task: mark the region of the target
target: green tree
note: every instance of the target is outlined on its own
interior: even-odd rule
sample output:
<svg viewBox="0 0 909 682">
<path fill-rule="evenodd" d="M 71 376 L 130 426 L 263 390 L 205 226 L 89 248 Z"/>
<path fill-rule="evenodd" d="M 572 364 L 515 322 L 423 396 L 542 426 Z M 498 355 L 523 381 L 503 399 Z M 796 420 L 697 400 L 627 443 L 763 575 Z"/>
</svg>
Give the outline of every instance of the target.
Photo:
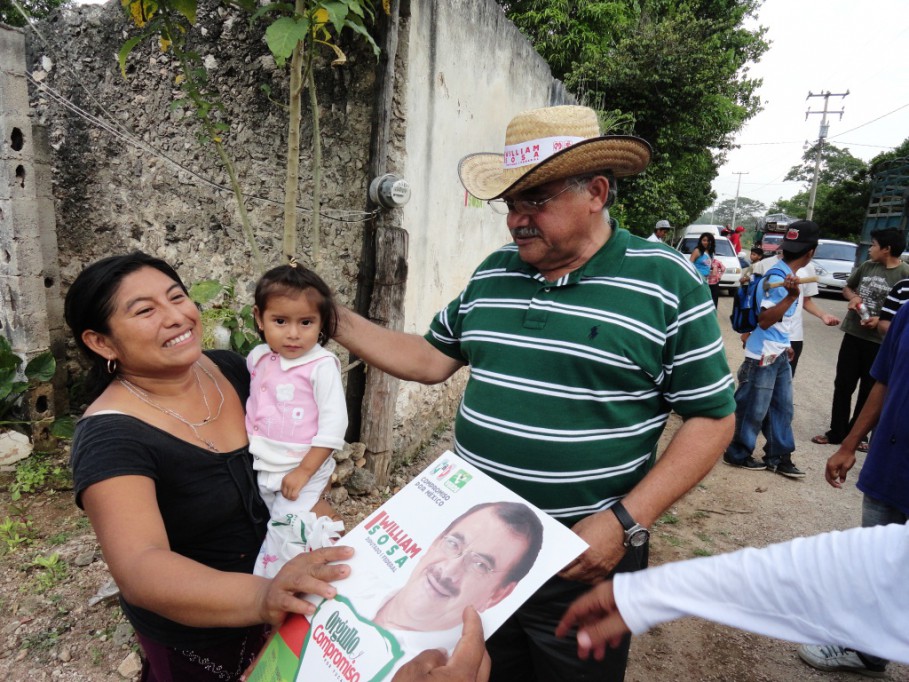
<svg viewBox="0 0 909 682">
<path fill-rule="evenodd" d="M 713 212 L 714 223 L 719 224 L 732 224 L 733 216 L 735 212 L 735 220 L 737 225 L 745 225 L 752 226 L 757 218 L 767 213 L 766 207 L 762 202 L 745 197 L 739 196 L 737 204 L 735 199 L 727 199 L 719 203 Z"/>
<path fill-rule="evenodd" d="M 757 8 L 758 0 L 683 0 L 671 3 L 658 0 L 624 0 L 577 2 L 565 0 L 499 0 L 509 16 L 529 39 L 568 88 L 592 106 L 618 113 L 633 122 L 633 128 L 610 132 L 634 132 L 654 145 L 654 160 L 644 175 L 621 182 L 618 212 L 627 227 L 644 234 L 658 218 L 667 218 L 677 224 L 686 224 L 710 205 L 715 197 L 710 187 L 737 130 L 761 108 L 756 91 L 761 82 L 748 76 L 747 64 L 757 61 L 767 48 L 763 28 L 747 29 L 742 24 Z"/>
<path fill-rule="evenodd" d="M 46 17 L 55 9 L 66 4 L 69 0 L 16 0 L 28 16 L 37 19 Z M 13 0 L 0 0 L 0 22 L 15 27 L 24 27 L 27 23 L 26 19 L 13 3 Z"/>
<path fill-rule="evenodd" d="M 867 163 L 854 156 L 847 150 L 839 148 L 832 144 L 828 143 L 822 147 L 820 170 L 818 176 L 818 184 L 833 185 L 851 178 L 861 171 L 867 169 Z M 804 163 L 792 167 L 784 179 L 786 181 L 797 181 L 804 182 L 810 187 L 813 181 L 817 150 L 817 142 L 805 151 L 802 158 Z"/>
<path fill-rule="evenodd" d="M 857 241 L 861 232 L 870 197 L 874 170 L 879 164 L 896 158 L 909 157 L 909 137 L 900 146 L 891 151 L 880 154 L 867 163 L 855 157 L 848 151 L 829 144 L 823 149 L 813 218 L 821 228 L 822 236 Z M 770 212 L 785 212 L 793 216 L 804 217 L 807 213 L 808 197 L 814 171 L 815 146 L 805 151 L 802 164 L 793 167 L 785 179 L 805 182 L 805 190 L 788 199 L 780 199 L 770 208 Z"/>
<path fill-rule="evenodd" d="M 766 213 L 783 213 L 803 220 L 807 214 L 807 210 L 809 195 L 808 191 L 802 191 L 793 196 L 788 199 L 780 198 L 770 205 Z M 820 197 L 821 188 L 819 188 L 819 195 Z"/>
</svg>

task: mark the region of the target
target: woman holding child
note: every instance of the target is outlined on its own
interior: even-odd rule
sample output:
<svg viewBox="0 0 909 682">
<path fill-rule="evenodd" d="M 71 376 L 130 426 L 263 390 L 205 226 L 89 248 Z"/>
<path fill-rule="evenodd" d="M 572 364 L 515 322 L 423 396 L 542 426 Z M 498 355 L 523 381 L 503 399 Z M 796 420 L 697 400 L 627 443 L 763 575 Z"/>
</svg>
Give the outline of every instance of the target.
<svg viewBox="0 0 909 682">
<path fill-rule="evenodd" d="M 297 595 L 310 592 L 329 599 L 336 593 L 330 582 L 348 576 L 348 566 L 334 563 L 351 557 L 351 548 L 330 547 L 295 557 L 272 579 L 251 575 L 265 533 L 268 512 L 258 494 L 243 416 L 251 380 L 243 358 L 228 351 L 202 351 L 200 315 L 176 272 L 163 261 L 138 252 L 104 259 L 83 270 L 66 296 L 65 315 L 77 344 L 90 361 L 95 396 L 77 427 L 71 453 L 76 501 L 87 513 L 121 595 L 121 604 L 145 652 L 142 681 L 155 682 L 238 680 L 263 644 L 270 625 L 279 625 L 288 613 L 310 614 L 315 608 Z M 426 652 L 400 671 L 395 681 L 482 679 L 488 668 L 477 614 L 466 612 L 464 646 L 446 663 L 437 652 Z"/>
</svg>

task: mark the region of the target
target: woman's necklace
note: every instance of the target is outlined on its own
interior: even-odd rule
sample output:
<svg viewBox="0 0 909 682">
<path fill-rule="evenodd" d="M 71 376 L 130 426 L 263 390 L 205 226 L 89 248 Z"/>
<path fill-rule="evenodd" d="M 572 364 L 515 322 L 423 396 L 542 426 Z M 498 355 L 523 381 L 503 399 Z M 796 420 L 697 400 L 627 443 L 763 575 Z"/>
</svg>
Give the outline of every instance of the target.
<svg viewBox="0 0 909 682">
<path fill-rule="evenodd" d="M 214 452 L 219 452 L 212 441 L 199 434 L 197 428 L 213 422 L 220 417 L 224 403 L 224 395 L 216 379 L 204 366 L 197 362 L 193 366 L 193 372 L 196 384 L 203 396 L 203 402 L 209 415 L 200 422 L 191 422 L 176 411 L 156 403 L 147 393 L 124 378 L 118 378 L 119 382 L 132 394 L 145 403 L 188 426 L 198 440 L 205 444 L 208 449 Z M 202 386 L 198 371 L 199 366 L 214 385 L 219 395 L 219 404 L 216 412 L 213 416 L 205 391 Z"/>
</svg>

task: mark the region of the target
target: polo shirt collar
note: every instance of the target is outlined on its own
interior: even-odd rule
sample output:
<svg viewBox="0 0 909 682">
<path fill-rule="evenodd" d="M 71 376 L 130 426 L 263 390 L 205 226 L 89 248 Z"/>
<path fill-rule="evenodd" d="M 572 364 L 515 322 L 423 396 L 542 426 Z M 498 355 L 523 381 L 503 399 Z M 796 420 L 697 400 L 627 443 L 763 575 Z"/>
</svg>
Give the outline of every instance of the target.
<svg viewBox="0 0 909 682">
<path fill-rule="evenodd" d="M 515 253 L 517 265 L 508 269 L 528 274 L 537 281 L 555 286 L 563 286 L 575 283 L 590 273 L 600 274 L 605 271 L 615 271 L 623 260 L 630 238 L 630 233 L 622 228 L 613 228 L 611 236 L 607 241 L 585 264 L 563 276 L 554 282 L 548 282 L 537 268 L 526 263 Z"/>
</svg>

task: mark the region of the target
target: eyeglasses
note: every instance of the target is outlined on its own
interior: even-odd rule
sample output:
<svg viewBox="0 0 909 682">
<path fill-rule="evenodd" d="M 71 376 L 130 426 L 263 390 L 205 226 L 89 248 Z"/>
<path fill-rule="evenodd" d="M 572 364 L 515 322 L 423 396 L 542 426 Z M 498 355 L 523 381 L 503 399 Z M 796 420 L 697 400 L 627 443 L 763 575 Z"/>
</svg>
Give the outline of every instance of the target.
<svg viewBox="0 0 909 682">
<path fill-rule="evenodd" d="M 537 200 L 523 199 L 509 199 L 505 198 L 490 200 L 486 203 L 497 213 L 503 215 L 513 212 L 524 215 L 533 215 L 538 214 L 543 211 L 546 204 L 562 194 L 576 186 L 570 182 L 561 190 L 555 194 L 546 198 Z"/>
<path fill-rule="evenodd" d="M 461 558 L 464 565 L 468 571 L 480 576 L 484 576 L 503 571 L 496 571 L 490 561 L 475 552 L 466 552 L 467 548 L 461 539 L 455 536 L 448 535 L 443 537 L 441 545 L 444 554 L 449 558 Z"/>
</svg>

